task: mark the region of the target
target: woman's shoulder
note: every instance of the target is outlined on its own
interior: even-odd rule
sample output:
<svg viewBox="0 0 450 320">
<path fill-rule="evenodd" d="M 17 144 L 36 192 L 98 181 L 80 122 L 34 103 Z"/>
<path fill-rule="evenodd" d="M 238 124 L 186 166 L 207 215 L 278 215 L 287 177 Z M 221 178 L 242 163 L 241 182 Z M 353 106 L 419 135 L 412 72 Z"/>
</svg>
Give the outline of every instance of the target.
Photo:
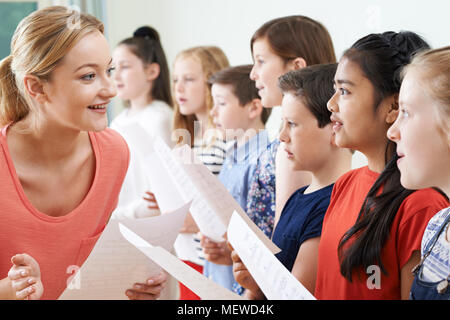
<svg viewBox="0 0 450 320">
<path fill-rule="evenodd" d="M 96 139 L 98 144 L 101 151 L 114 154 L 115 157 L 119 157 L 122 155 L 126 155 L 129 153 L 128 146 L 124 138 L 115 130 L 110 128 L 107 128 L 101 131 L 93 133 Z"/>
</svg>

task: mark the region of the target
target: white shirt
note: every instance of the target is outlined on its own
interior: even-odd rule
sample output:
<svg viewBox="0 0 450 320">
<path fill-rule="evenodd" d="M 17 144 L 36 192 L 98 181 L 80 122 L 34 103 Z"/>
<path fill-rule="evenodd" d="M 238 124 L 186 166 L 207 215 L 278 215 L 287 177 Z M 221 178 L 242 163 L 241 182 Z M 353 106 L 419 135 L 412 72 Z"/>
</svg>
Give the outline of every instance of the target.
<svg viewBox="0 0 450 320">
<path fill-rule="evenodd" d="M 153 151 L 152 144 L 159 135 L 170 147 L 174 144 L 171 139 L 173 124 L 173 111 L 165 102 L 159 101 L 153 101 L 149 106 L 135 114 L 129 116 L 129 109 L 124 110 L 111 122 L 111 128 L 117 131 L 123 136 L 129 147 L 130 151 L 130 164 L 120 193 L 117 207 L 113 213 L 113 218 L 138 218 L 147 217 L 160 214 L 158 210 L 151 210 L 147 208 L 148 204 L 143 198 L 146 191 L 151 191 L 151 183 L 146 172 L 146 159 Z"/>
</svg>

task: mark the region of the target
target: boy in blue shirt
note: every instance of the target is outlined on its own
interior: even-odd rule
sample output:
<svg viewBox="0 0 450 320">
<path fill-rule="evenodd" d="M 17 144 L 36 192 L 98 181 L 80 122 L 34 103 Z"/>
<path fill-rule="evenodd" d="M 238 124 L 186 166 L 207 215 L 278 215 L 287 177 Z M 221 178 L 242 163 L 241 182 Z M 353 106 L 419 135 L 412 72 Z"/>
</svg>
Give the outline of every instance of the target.
<svg viewBox="0 0 450 320">
<path fill-rule="evenodd" d="M 261 153 L 266 149 L 269 143 L 265 125 L 270 113 L 270 109 L 263 108 L 254 81 L 250 79 L 252 64 L 225 69 L 213 75 L 209 81 L 212 86 L 211 90 L 214 103 L 214 107 L 211 112 L 215 126 L 222 132 L 226 141 L 232 141 L 218 178 L 244 210 L 247 211 L 247 197 L 250 179 L 256 168 L 256 162 Z M 225 242 L 216 243 L 205 236 L 201 236 L 201 244 L 204 251 L 206 262 L 204 266 L 204 275 L 226 288 L 233 290 L 233 283 L 236 288 L 232 270 L 231 254 Z"/>
<path fill-rule="evenodd" d="M 317 260 L 318 250 L 324 216 L 329 205 L 334 183 L 340 176 L 351 169 L 352 151 L 339 148 L 334 144 L 334 136 L 330 117 L 331 113 L 327 108 L 327 103 L 334 93 L 333 82 L 337 67 L 336 63 L 310 66 L 299 70 L 289 72 L 279 78 L 279 86 L 283 92 L 282 109 L 283 127 L 279 136 L 281 142 L 279 151 L 284 152 L 292 171 L 300 170 L 311 172 L 312 178 L 310 184 L 295 191 L 286 203 L 274 230 L 272 240 L 281 250 L 276 256 L 283 264 L 310 292 L 314 293 L 317 268 Z M 240 284 L 247 289 L 246 297 L 250 299 L 263 299 L 264 295 L 236 254 L 232 253 L 236 277 Z"/>
</svg>

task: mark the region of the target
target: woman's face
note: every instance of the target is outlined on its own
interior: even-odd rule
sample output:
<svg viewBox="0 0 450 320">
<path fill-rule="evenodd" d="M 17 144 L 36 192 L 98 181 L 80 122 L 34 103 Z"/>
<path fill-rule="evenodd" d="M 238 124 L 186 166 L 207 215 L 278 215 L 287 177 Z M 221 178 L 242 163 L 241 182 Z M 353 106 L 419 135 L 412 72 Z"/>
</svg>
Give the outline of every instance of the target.
<svg viewBox="0 0 450 320">
<path fill-rule="evenodd" d="M 173 79 L 175 98 L 179 106 L 180 113 L 184 115 L 190 115 L 203 113 L 207 112 L 206 97 L 207 83 L 200 63 L 196 59 L 189 57 L 179 57 L 174 64 Z"/>
<path fill-rule="evenodd" d="M 272 50 L 266 38 L 261 38 L 254 41 L 253 46 L 253 55 L 254 65 L 249 77 L 256 82 L 255 84 L 262 101 L 263 107 L 270 108 L 281 105 L 282 97 L 282 93 L 278 86 L 278 78 L 290 70 L 282 58 L 275 54 Z"/>
<path fill-rule="evenodd" d="M 359 65 L 344 57 L 339 63 L 337 69 L 334 81 L 335 89 L 335 93 L 328 103 L 328 108 L 332 113 L 331 117 L 336 143 L 339 147 L 357 150 L 363 153 L 367 150 L 382 145 L 384 150 L 386 143 L 386 132 L 388 128 L 386 121 L 385 114 L 381 112 L 382 108 L 375 109 L 375 89 L 370 80 L 366 78 L 359 66 Z"/>
<path fill-rule="evenodd" d="M 450 147 L 448 137 L 450 133 L 445 133 L 437 118 L 445 116 L 438 111 L 439 105 L 427 94 L 426 89 L 427 84 L 422 81 L 418 70 L 411 69 L 406 75 L 402 83 L 399 98 L 400 115 L 388 132 L 388 138 L 397 143 L 398 167 L 401 173 L 401 182 L 404 187 L 410 189 L 420 189 L 430 187 L 446 187 L 450 178 L 449 166 L 450 162 Z M 450 119 L 445 120 L 449 123 Z"/>
<path fill-rule="evenodd" d="M 94 31 L 83 37 L 67 54 L 61 62 L 53 71 L 49 80 L 43 82 L 43 89 L 47 98 L 41 109 L 48 120 L 79 131 L 99 131 L 104 129 L 108 126 L 107 113 L 107 107 L 111 100 L 116 94 L 116 90 L 110 75 L 113 69 L 111 65 L 112 61 L 108 44 L 103 34 L 98 31 Z"/>
<path fill-rule="evenodd" d="M 116 68 L 114 78 L 117 87 L 118 97 L 124 100 L 133 100 L 148 96 L 151 89 L 152 81 L 150 80 L 148 71 L 141 59 L 136 56 L 126 45 L 120 45 L 115 50 L 113 54 L 113 60 Z"/>
</svg>

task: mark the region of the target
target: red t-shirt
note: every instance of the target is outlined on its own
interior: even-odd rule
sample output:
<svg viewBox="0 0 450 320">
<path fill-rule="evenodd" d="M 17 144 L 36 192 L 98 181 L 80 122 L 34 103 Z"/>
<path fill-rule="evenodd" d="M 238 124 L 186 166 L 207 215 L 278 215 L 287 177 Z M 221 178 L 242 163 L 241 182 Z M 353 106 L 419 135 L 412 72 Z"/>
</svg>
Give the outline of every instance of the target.
<svg viewBox="0 0 450 320">
<path fill-rule="evenodd" d="M 351 300 L 362 299 L 401 299 L 400 274 L 402 267 L 408 262 L 414 250 L 420 250 L 422 237 L 429 220 L 439 211 L 443 208 L 448 207 L 448 203 L 444 196 L 433 189 L 427 189 L 414 192 L 403 201 L 392 224 L 389 237 L 384 246 L 381 256 L 383 264 L 388 273 L 387 277 L 379 268 L 380 282 L 376 283 L 376 269 L 367 270 L 367 274 L 362 274 L 360 281 L 355 274 L 350 282 L 340 274 L 340 264 L 338 258 L 338 246 L 342 237 L 355 223 L 366 195 L 378 177 L 378 173 L 371 171 L 366 166 L 349 172 L 339 178 L 334 187 L 329 206 L 324 219 L 321 239 L 319 247 L 318 266 L 315 294 L 316 299 L 347 299 Z M 376 289 L 375 284 L 379 284 L 380 288 Z"/>
<path fill-rule="evenodd" d="M 113 210 L 117 204 L 119 192 L 128 167 L 129 155 L 128 147 L 122 137 L 110 128 L 97 133 L 89 133 L 96 160 L 96 165 L 94 181 L 88 193 L 81 203 L 71 212 L 64 216 L 58 217 L 52 217 L 37 211 L 26 197 L 13 164 L 6 141 L 6 134 L 7 128 L 3 128 L 0 135 L 0 279 L 7 277 L 7 273 L 12 266 L 10 260 L 13 255 L 26 252 L 39 262 L 44 290 L 43 299 L 57 299 L 66 288 L 67 281 L 73 271 L 70 266 L 81 266 L 87 258 L 101 234 Z M 71 190 L 61 190 L 62 194 Z"/>
</svg>

